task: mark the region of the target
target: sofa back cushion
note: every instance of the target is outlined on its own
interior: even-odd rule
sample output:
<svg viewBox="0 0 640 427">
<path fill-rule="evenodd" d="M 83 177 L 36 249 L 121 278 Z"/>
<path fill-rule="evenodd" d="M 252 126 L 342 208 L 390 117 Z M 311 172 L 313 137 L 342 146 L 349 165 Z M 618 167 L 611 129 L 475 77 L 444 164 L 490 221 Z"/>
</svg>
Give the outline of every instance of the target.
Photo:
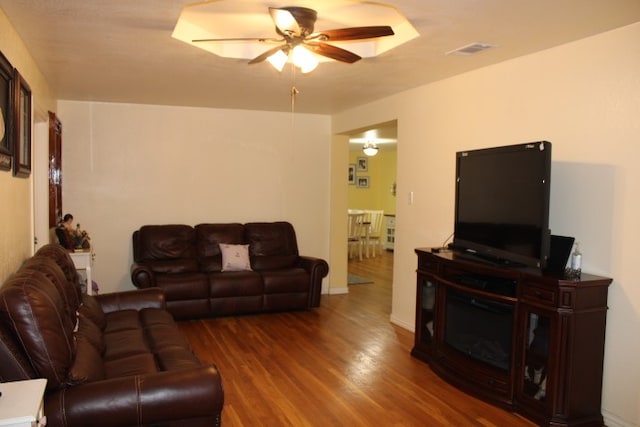
<svg viewBox="0 0 640 427">
<path fill-rule="evenodd" d="M 88 317 L 81 315 L 78 318 L 78 326 L 74 334 L 75 338 L 75 350 L 74 359 L 68 373 L 67 383 L 73 385 L 86 382 L 90 382 L 104 379 L 105 375 L 102 357 L 105 351 L 105 345 L 102 330 Z"/>
<path fill-rule="evenodd" d="M 21 345 L 37 376 L 47 378 L 47 389 L 56 389 L 62 387 L 66 382 L 68 370 L 73 360 L 74 352 L 74 343 L 73 332 L 75 325 L 66 314 L 65 302 L 55 286 L 45 274 L 37 270 L 21 269 L 7 280 L 0 291 L 0 315 L 1 321 L 10 326 L 16 339 Z"/>
<path fill-rule="evenodd" d="M 143 262 L 149 266 L 153 271 L 161 273 L 180 273 L 198 271 L 198 265 L 196 257 L 195 236 L 195 231 L 192 227 L 185 225 L 145 225 L 135 232 L 133 237 L 134 261 Z"/>
<path fill-rule="evenodd" d="M 37 255 L 26 260 L 20 268 L 24 270 L 36 270 L 44 273 L 51 282 L 55 285 L 58 292 L 63 299 L 65 311 L 71 322 L 75 324 L 76 318 L 76 313 L 81 304 L 78 297 L 80 287 L 77 281 L 73 283 L 68 282 L 62 270 L 53 259 L 41 255 Z"/>
<path fill-rule="evenodd" d="M 296 263 L 299 255 L 295 231 L 292 225 L 287 222 L 255 222 L 245 224 L 246 239 L 249 246 L 252 268 L 257 271 L 264 270 L 269 270 L 293 267 Z"/>
<path fill-rule="evenodd" d="M 73 306 L 77 306 L 81 302 L 82 294 L 77 271 L 69 253 L 67 249 L 58 244 L 52 243 L 43 246 L 34 254 L 38 257 L 43 257 L 48 258 L 54 261 L 62 271 L 67 281 L 69 288 L 67 291 L 67 296 L 69 297 L 69 301 Z M 71 291 L 75 296 L 71 295 Z"/>
<path fill-rule="evenodd" d="M 220 244 L 241 244 L 245 243 L 245 229 L 243 225 L 238 223 L 230 223 L 226 224 L 200 224 L 195 227 L 197 242 L 197 251 L 202 271 L 207 273 L 214 272 L 220 272 L 222 268 L 222 257 L 220 248 Z"/>
<path fill-rule="evenodd" d="M 83 294 L 82 299 L 82 303 L 78 310 L 78 315 L 81 317 L 86 317 L 92 322 L 102 331 L 106 328 L 106 318 L 102 307 L 95 297 L 87 294 Z"/>
</svg>

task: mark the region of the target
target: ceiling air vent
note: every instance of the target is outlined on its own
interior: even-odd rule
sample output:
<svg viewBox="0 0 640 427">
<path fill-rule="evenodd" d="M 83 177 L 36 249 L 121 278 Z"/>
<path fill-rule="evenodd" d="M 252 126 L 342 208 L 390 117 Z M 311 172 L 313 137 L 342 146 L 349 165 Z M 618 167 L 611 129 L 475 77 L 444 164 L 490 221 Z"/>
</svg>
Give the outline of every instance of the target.
<svg viewBox="0 0 640 427">
<path fill-rule="evenodd" d="M 448 55 L 452 54 L 455 55 L 471 55 L 494 47 L 496 45 L 485 43 L 476 42 L 453 50 L 446 53 Z"/>
</svg>

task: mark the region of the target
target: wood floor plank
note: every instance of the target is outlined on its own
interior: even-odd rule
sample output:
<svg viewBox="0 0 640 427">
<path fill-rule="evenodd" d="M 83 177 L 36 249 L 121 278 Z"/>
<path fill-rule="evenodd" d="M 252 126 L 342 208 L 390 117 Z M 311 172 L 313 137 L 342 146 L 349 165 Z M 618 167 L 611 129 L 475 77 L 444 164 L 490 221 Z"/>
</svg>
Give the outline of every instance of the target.
<svg viewBox="0 0 640 427">
<path fill-rule="evenodd" d="M 321 307 L 315 310 L 196 320 L 180 322 L 179 326 L 190 342 L 196 354 L 203 362 L 215 364 L 221 372 L 225 391 L 225 403 L 222 420 L 225 427 L 255 426 L 391 426 L 398 427 L 433 426 L 532 427 L 532 423 L 516 415 L 471 397 L 443 381 L 431 371 L 428 365 L 410 356 L 414 334 L 390 323 L 391 297 L 393 267 L 392 254 L 386 251 L 382 256 L 350 262 L 349 272 L 373 280 L 373 284 L 349 285 L 349 295 L 322 295 Z"/>
</svg>

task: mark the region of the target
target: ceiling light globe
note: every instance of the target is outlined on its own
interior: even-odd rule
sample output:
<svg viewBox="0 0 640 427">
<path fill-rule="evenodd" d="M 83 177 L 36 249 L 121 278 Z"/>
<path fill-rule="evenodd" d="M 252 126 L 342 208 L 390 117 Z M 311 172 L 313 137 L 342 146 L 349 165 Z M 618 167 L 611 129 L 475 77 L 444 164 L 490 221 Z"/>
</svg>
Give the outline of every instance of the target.
<svg viewBox="0 0 640 427">
<path fill-rule="evenodd" d="M 312 71 L 318 66 L 318 61 L 315 57 L 312 52 L 300 45 L 294 47 L 292 54 L 292 60 L 295 66 L 299 67 L 303 73 L 307 73 Z"/>
<path fill-rule="evenodd" d="M 370 156 L 375 156 L 378 152 L 379 149 L 375 144 L 367 143 L 363 146 L 363 151 L 365 155 Z"/>
<path fill-rule="evenodd" d="M 288 59 L 288 55 L 281 50 L 278 50 L 278 51 L 267 58 L 267 61 L 271 63 L 271 65 L 275 68 L 280 72 L 281 72 Z"/>
</svg>

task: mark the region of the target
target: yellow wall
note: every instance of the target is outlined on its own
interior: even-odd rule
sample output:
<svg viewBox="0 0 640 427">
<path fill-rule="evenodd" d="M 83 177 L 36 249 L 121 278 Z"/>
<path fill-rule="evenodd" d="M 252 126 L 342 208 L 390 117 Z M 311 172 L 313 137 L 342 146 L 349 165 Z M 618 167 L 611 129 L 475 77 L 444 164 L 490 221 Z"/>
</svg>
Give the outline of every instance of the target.
<svg viewBox="0 0 640 427">
<path fill-rule="evenodd" d="M 574 236 L 580 241 L 583 254 L 583 270 L 612 277 L 614 281 L 609 291 L 603 396 L 603 412 L 607 425 L 640 426 L 640 376 L 631 373 L 640 372 L 640 342 L 635 331 L 640 330 L 640 287 L 637 282 L 637 251 L 640 211 L 640 169 L 637 165 L 640 154 L 640 48 L 640 23 L 440 81 L 340 113 L 333 117 L 334 133 L 342 133 L 372 124 L 398 120 L 398 194 L 393 287 L 392 322 L 413 329 L 415 310 L 415 247 L 440 245 L 453 231 L 455 151 L 546 139 L 553 142 L 550 223 L 552 233 Z M 413 205 L 406 202 L 409 191 L 415 194 Z"/>
<path fill-rule="evenodd" d="M 11 171 L 0 171 L 0 261 L 0 282 L 10 275 L 32 251 L 32 240 L 31 223 L 32 211 L 31 192 L 32 178 L 14 178 Z M 47 110 L 55 111 L 55 101 L 51 95 L 47 83 L 13 27 L 2 10 L 0 10 L 0 50 L 16 69 L 17 68 L 28 83 L 32 91 L 34 110 L 34 119 L 43 120 L 47 117 Z"/>
<path fill-rule="evenodd" d="M 376 156 L 371 157 L 367 157 L 360 151 L 349 151 L 349 164 L 357 164 L 357 159 L 365 157 L 368 159 L 368 171 L 357 171 L 356 176 L 364 176 L 369 177 L 370 188 L 361 188 L 356 185 L 348 185 L 348 200 L 350 209 L 363 209 L 382 210 L 387 214 L 395 214 L 395 207 L 396 199 L 391 192 L 391 188 L 396 181 L 396 173 L 397 151 L 395 148 L 391 148 L 385 147 L 385 149 L 381 149 Z"/>
</svg>

